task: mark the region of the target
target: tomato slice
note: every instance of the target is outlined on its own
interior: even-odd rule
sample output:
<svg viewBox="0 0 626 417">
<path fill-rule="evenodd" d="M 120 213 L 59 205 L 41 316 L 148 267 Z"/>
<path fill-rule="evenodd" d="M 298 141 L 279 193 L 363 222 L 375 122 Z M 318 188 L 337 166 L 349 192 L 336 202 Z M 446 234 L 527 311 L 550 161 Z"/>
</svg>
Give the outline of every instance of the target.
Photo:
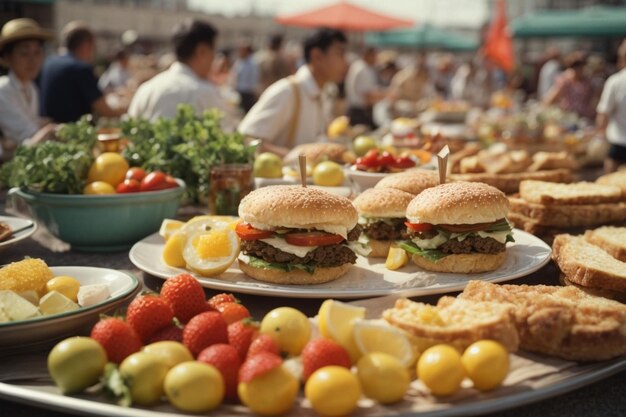
<svg viewBox="0 0 626 417">
<path fill-rule="evenodd" d="M 413 231 L 422 232 L 428 231 L 432 229 L 434 225 L 427 223 L 415 223 L 405 222 L 406 226 Z"/>
<path fill-rule="evenodd" d="M 272 231 L 262 230 L 253 228 L 250 224 L 241 222 L 237 224 L 236 229 L 235 230 L 240 239 L 245 240 L 252 240 L 263 239 L 271 237 L 273 233 Z"/>
<path fill-rule="evenodd" d="M 285 239 L 287 243 L 298 246 L 324 246 L 337 244 L 343 241 L 343 237 L 339 235 L 316 231 L 311 232 L 297 233 L 290 233 L 285 235 Z"/>
</svg>

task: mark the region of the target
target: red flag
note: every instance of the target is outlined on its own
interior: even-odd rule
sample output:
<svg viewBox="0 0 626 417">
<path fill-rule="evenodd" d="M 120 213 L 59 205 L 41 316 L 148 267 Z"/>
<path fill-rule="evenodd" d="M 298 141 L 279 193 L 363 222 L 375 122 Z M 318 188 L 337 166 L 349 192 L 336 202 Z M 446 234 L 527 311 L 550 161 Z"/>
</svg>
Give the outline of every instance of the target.
<svg viewBox="0 0 626 417">
<path fill-rule="evenodd" d="M 490 24 L 485 38 L 484 49 L 485 57 L 490 60 L 499 67 L 508 72 L 512 71 L 515 65 L 515 61 L 512 40 L 507 29 L 508 24 L 506 14 L 504 0 L 498 0 L 496 13 Z"/>
</svg>

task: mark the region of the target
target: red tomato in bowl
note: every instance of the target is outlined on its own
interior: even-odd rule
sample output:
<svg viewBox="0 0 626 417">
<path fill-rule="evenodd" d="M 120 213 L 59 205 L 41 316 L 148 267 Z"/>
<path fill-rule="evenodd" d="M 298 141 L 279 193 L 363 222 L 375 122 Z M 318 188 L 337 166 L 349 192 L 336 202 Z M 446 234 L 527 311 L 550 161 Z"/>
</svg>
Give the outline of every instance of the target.
<svg viewBox="0 0 626 417">
<path fill-rule="evenodd" d="M 119 193 L 132 193 L 139 192 L 140 190 L 140 182 L 134 179 L 126 179 L 116 187 L 116 192 Z"/>
<path fill-rule="evenodd" d="M 153 191 L 162 190 L 170 188 L 177 187 L 178 185 L 172 176 L 170 180 L 168 180 L 166 175 L 162 172 L 156 171 L 146 175 L 141 182 L 140 191 Z"/>
<path fill-rule="evenodd" d="M 138 182 L 144 180 L 142 179 L 146 176 L 146 172 L 144 169 L 137 167 L 133 167 L 127 170 L 125 177 L 127 179 L 132 179 L 138 181 Z"/>
</svg>

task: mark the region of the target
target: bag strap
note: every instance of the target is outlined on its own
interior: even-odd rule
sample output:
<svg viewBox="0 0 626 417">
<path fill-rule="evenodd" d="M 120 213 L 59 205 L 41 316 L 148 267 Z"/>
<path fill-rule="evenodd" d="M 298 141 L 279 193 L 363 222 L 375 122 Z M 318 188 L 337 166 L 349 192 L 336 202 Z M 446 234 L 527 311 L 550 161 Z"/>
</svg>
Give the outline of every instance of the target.
<svg viewBox="0 0 626 417">
<path fill-rule="evenodd" d="M 301 105 L 301 101 L 300 90 L 298 82 L 294 76 L 289 76 L 288 78 L 294 97 L 294 106 L 292 116 L 289 125 L 287 140 L 287 147 L 291 149 L 294 147 L 295 138 L 298 127 L 299 118 Z"/>
</svg>

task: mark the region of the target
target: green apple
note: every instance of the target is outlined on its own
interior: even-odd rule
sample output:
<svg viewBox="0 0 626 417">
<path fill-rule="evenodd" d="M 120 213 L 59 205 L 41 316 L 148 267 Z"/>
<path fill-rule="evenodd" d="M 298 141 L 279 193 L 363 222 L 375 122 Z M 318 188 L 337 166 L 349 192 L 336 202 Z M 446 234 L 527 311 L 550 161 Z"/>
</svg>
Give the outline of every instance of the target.
<svg viewBox="0 0 626 417">
<path fill-rule="evenodd" d="M 377 143 L 375 139 L 369 136 L 359 136 L 353 140 L 353 150 L 357 156 L 362 156 L 366 154 L 369 150 L 378 147 Z"/>
<path fill-rule="evenodd" d="M 282 162 L 281 158 L 277 155 L 273 153 L 269 152 L 264 152 L 257 156 L 254 162 L 253 172 L 255 177 L 270 178 L 281 178 L 283 174 L 282 173 Z"/>
</svg>

